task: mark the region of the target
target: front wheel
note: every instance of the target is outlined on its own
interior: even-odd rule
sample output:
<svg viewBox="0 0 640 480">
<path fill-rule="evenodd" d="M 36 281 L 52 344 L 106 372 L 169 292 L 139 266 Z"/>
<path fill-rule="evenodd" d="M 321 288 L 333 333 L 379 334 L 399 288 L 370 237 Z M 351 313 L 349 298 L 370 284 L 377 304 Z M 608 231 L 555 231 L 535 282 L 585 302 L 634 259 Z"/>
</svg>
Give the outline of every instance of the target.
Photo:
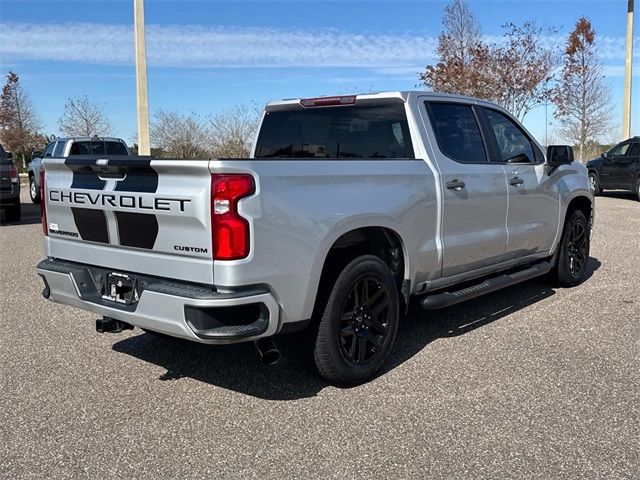
<svg viewBox="0 0 640 480">
<path fill-rule="evenodd" d="M 41 200 L 40 197 L 40 192 L 38 187 L 35 182 L 34 176 L 30 176 L 32 177 L 29 177 L 29 190 L 31 201 L 35 204 L 39 204 Z"/>
<path fill-rule="evenodd" d="M 320 374 L 329 381 L 336 384 L 349 386 L 361 383 L 372 377 L 383 364 L 391 351 L 396 336 L 399 320 L 399 298 L 396 283 L 388 266 L 380 258 L 370 255 L 363 255 L 350 262 L 342 271 L 331 289 L 328 299 L 321 313 L 314 351 L 315 363 Z"/>
<path fill-rule="evenodd" d="M 635 191 L 638 201 L 640 201 L 640 178 L 639 176 L 636 180 Z"/>
<path fill-rule="evenodd" d="M 557 285 L 564 287 L 570 287 L 578 285 L 583 281 L 586 270 L 589 257 L 590 243 L 590 234 L 588 221 L 582 211 L 577 210 L 572 212 L 570 217 L 567 219 L 559 247 L 559 252 L 556 265 L 554 271 L 554 275 Z"/>
<path fill-rule="evenodd" d="M 589 176 L 589 181 L 590 187 L 594 195 L 599 195 L 602 193 L 602 189 L 599 183 L 599 181 L 596 173 L 590 171 Z"/>
</svg>

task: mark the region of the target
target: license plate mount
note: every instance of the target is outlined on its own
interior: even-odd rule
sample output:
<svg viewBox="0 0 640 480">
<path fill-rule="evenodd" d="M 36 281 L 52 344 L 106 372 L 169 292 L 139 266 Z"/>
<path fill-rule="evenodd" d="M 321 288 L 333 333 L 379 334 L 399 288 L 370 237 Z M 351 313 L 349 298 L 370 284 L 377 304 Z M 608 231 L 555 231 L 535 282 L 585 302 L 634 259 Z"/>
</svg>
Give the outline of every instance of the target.
<svg viewBox="0 0 640 480">
<path fill-rule="evenodd" d="M 131 305 L 137 303 L 139 297 L 137 289 L 137 278 L 131 275 L 114 272 L 107 275 L 102 293 L 102 298 L 105 300 L 126 305 Z"/>
</svg>

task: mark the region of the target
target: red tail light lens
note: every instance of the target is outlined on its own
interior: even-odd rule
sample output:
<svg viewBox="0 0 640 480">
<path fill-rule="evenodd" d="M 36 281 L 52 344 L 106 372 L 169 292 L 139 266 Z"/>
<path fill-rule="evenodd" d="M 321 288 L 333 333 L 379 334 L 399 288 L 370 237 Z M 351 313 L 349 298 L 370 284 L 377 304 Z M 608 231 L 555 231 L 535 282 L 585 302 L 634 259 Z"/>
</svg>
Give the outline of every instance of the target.
<svg viewBox="0 0 640 480">
<path fill-rule="evenodd" d="M 20 180 L 19 179 L 18 173 L 16 168 L 13 164 L 9 164 L 9 172 L 10 178 L 12 183 L 16 183 Z"/>
<path fill-rule="evenodd" d="M 48 228 L 46 206 L 46 200 L 45 177 L 45 171 L 41 167 L 39 174 L 39 180 L 40 197 L 41 215 L 42 227 L 44 235 L 48 237 Z"/>
<path fill-rule="evenodd" d="M 238 201 L 243 198 L 255 193 L 255 183 L 253 177 L 247 174 L 212 174 L 212 203 L 211 208 L 213 259 L 218 260 L 233 260 L 247 257 L 249 253 L 250 239 L 249 225 L 246 219 L 238 214 Z"/>
</svg>

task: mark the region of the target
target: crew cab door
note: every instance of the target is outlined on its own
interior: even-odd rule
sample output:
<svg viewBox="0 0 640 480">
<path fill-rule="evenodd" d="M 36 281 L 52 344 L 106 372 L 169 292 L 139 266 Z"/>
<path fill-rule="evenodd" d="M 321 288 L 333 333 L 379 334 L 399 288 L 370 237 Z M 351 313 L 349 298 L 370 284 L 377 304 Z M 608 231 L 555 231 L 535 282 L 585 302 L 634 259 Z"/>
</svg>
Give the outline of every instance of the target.
<svg viewBox="0 0 640 480">
<path fill-rule="evenodd" d="M 432 137 L 436 139 L 436 145 L 433 145 L 434 157 L 441 175 L 441 187 L 443 204 L 441 234 L 443 246 L 442 277 L 464 273 L 504 261 L 507 241 L 506 217 L 508 195 L 505 174 L 502 165 L 489 163 L 489 156 L 479 122 L 477 107 L 466 102 L 427 100 L 422 107 L 426 125 L 431 127 Z"/>
<path fill-rule="evenodd" d="M 508 205 L 507 228 L 508 232 L 507 251 L 509 259 L 514 259 L 537 253 L 551 250 L 558 231 L 560 198 L 556 178 L 545 173 L 543 154 L 535 143 L 517 122 L 502 112 L 490 108 L 482 107 L 484 119 L 488 128 L 490 140 L 493 144 L 491 158 L 492 162 L 502 164 L 506 173 L 508 194 Z"/>
</svg>

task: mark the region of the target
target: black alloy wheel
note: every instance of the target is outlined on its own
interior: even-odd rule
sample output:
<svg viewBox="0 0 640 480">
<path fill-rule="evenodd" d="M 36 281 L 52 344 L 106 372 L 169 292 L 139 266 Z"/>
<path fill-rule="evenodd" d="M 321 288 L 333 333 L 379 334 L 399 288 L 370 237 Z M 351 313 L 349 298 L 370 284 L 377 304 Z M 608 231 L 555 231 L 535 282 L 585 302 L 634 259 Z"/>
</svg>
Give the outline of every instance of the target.
<svg viewBox="0 0 640 480">
<path fill-rule="evenodd" d="M 569 271 L 575 276 L 580 276 L 584 271 L 588 257 L 588 233 L 585 225 L 579 222 L 575 222 L 572 226 L 568 244 Z"/>
<path fill-rule="evenodd" d="M 364 364 L 373 360 L 379 355 L 389 332 L 389 322 L 391 297 L 386 287 L 374 277 L 365 276 L 355 281 L 348 293 L 343 304 L 339 335 L 340 346 L 341 352 L 345 359 L 354 364 Z"/>
</svg>

